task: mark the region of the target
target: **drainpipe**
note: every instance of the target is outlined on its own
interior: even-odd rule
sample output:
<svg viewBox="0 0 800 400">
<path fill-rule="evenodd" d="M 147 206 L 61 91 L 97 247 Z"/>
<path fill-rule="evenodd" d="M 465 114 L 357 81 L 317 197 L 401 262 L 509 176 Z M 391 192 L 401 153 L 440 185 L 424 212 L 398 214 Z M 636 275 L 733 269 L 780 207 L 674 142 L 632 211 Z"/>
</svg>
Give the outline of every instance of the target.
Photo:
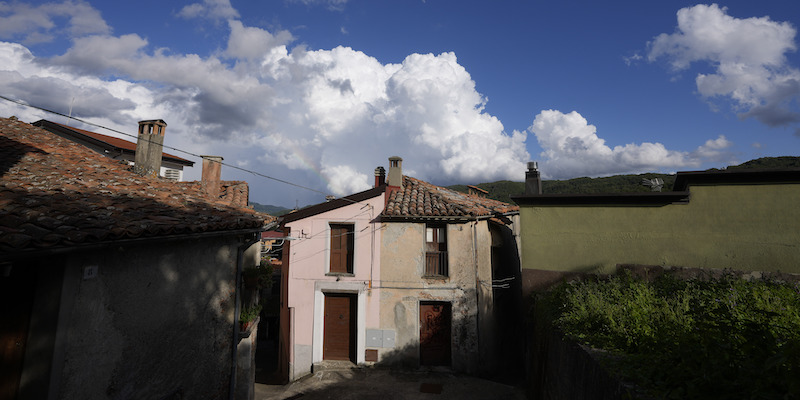
<svg viewBox="0 0 800 400">
<path fill-rule="evenodd" d="M 473 245 L 473 255 L 476 277 L 475 275 L 476 284 L 475 282 L 476 300 L 476 338 L 478 345 L 478 362 L 481 363 L 482 347 L 480 337 L 480 291 L 481 285 L 479 275 L 479 270 L 477 248 L 477 228 L 478 218 L 473 223 L 472 231 Z"/>
<path fill-rule="evenodd" d="M 235 400 L 237 367 L 238 349 L 238 341 L 240 332 L 238 320 L 240 311 L 242 276 L 244 252 L 250 247 L 259 241 L 260 232 L 256 232 L 251 239 L 244 238 L 245 243 L 239 246 L 237 250 L 236 284 L 235 291 L 234 327 L 233 332 L 231 355 L 231 371 L 229 393 L 229 400 Z"/>
</svg>

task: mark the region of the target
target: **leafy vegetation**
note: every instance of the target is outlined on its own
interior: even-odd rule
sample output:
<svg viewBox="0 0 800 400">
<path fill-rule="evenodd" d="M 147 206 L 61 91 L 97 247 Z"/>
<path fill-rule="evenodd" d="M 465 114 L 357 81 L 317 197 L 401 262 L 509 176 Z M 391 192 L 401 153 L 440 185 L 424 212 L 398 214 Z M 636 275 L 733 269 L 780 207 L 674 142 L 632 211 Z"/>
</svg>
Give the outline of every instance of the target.
<svg viewBox="0 0 800 400">
<path fill-rule="evenodd" d="M 259 315 L 262 309 L 262 305 L 256 304 L 248 307 L 243 307 L 240 312 L 239 323 L 245 324 L 254 321 Z"/>
<path fill-rule="evenodd" d="M 782 156 L 784 157 L 767 157 L 751 160 L 736 166 L 731 166 L 727 167 L 728 170 L 737 169 L 767 169 L 790 168 L 800 168 L 800 157 Z"/>
<path fill-rule="evenodd" d="M 698 399 L 775 399 L 800 398 L 800 284 L 766 280 L 748 281 L 730 274 L 714 279 L 680 280 L 666 274 L 651 282 L 634 279 L 629 273 L 604 280 L 590 280 L 563 284 L 543 297 L 542 302 L 553 314 L 553 323 L 568 336 L 584 344 L 607 351 L 609 356 L 601 358 L 601 362 L 624 379 L 635 383 L 650 396 L 655 398 Z"/>
</svg>

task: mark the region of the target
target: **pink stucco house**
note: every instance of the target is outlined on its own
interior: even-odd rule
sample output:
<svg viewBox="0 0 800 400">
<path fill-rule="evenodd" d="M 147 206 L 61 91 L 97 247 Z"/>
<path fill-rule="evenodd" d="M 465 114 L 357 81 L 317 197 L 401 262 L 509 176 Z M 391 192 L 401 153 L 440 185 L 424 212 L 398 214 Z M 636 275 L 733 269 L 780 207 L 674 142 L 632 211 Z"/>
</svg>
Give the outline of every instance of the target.
<svg viewBox="0 0 800 400">
<path fill-rule="evenodd" d="M 281 298 L 280 373 L 285 380 L 295 380 L 334 360 L 355 365 L 385 364 L 418 367 L 444 366 L 460 372 L 479 373 L 492 369 L 502 355 L 500 339 L 493 333 L 500 329 L 498 316 L 509 312 L 519 272 L 519 255 L 516 244 L 518 207 L 477 195 L 460 193 L 403 175 L 401 157 L 391 157 L 388 178 L 383 167 L 375 168 L 375 186 L 369 190 L 302 209 L 284 216 L 281 223 L 287 243 L 284 247 Z"/>
</svg>

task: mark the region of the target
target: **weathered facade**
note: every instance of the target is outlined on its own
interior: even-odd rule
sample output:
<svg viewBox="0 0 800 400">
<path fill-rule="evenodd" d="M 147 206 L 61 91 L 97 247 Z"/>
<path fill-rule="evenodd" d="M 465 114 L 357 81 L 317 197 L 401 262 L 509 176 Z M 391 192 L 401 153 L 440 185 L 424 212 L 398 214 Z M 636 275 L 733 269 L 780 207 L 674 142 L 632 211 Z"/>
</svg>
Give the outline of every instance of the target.
<svg viewBox="0 0 800 400">
<path fill-rule="evenodd" d="M 517 208 L 501 202 L 456 192 L 402 175 L 402 159 L 392 156 L 387 182 L 382 167 L 376 168 L 376 186 L 371 190 L 298 211 L 284 218 L 284 233 L 293 238 L 285 248 L 283 262 L 288 271 L 285 281 L 285 307 L 282 321 L 287 347 L 284 364 L 289 366 L 288 379 L 295 379 L 312 371 L 312 365 L 326 360 L 348 360 L 356 364 L 373 363 L 411 367 L 445 366 L 460 372 L 490 374 L 504 353 L 496 335 L 500 315 L 508 314 L 518 299 L 510 295 L 518 281 L 519 266 L 515 227 Z M 352 349 L 339 354 L 334 348 L 330 353 L 329 338 L 341 335 L 337 329 L 331 330 L 327 317 L 348 315 L 346 309 L 357 316 L 350 326 Z M 354 236 L 352 271 L 346 268 L 339 273 L 340 263 L 335 263 L 339 249 L 350 246 L 331 241 L 342 233 Z M 506 291 L 502 304 L 499 308 L 494 300 L 496 291 Z"/>
<path fill-rule="evenodd" d="M 136 175 L 122 165 L 51 133 L 16 120 L 4 119 L 0 121 L 0 205 L 0 267 L 0 324 L 5 330 L 2 346 L 13 351 L 3 352 L 2 397 L 23 399 L 226 398 L 235 392 L 252 394 L 252 381 L 236 380 L 239 337 L 237 318 L 241 296 L 239 285 L 241 269 L 259 262 L 258 238 L 265 220 L 251 211 L 210 199 L 195 186 Z"/>
<path fill-rule="evenodd" d="M 800 200 L 800 170 L 732 170 L 701 172 L 678 172 L 673 192 L 594 195 L 529 195 L 513 197 L 521 206 L 523 275 L 528 289 L 542 288 L 570 273 L 589 272 L 613 272 L 618 264 L 631 264 L 738 270 L 800 273 L 797 263 L 800 258 L 800 211 L 796 205 Z"/>
</svg>

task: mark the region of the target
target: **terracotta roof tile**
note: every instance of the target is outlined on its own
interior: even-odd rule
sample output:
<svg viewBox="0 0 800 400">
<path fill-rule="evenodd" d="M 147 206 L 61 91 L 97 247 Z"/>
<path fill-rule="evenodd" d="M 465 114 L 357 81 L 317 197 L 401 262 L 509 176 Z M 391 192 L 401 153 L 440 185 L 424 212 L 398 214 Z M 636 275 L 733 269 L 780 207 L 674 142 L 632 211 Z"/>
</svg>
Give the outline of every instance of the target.
<svg viewBox="0 0 800 400">
<path fill-rule="evenodd" d="M 144 238 L 245 229 L 260 229 L 268 217 L 246 208 L 247 188 L 244 182 L 222 182 L 223 190 L 220 199 L 209 200 L 200 182 L 180 182 L 139 176 L 133 173 L 126 164 L 109 159 L 83 146 L 39 128 L 17 120 L 0 118 L 0 235 L 0 256 L 39 249 L 78 246 L 134 238 Z"/>
<path fill-rule="evenodd" d="M 388 217 L 460 217 L 471 218 L 518 212 L 520 207 L 491 199 L 466 194 L 441 187 L 404 175 L 403 180 L 403 189 L 392 191 L 383 214 Z"/>
</svg>

